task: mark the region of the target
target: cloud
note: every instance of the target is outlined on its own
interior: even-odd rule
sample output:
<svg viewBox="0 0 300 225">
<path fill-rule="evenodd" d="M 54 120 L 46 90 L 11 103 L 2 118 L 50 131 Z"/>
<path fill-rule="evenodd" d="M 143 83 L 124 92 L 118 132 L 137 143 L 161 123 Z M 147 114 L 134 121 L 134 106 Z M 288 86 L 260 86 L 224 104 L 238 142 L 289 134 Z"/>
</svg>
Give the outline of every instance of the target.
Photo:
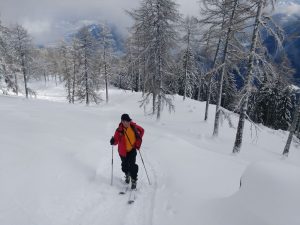
<svg viewBox="0 0 300 225">
<path fill-rule="evenodd" d="M 285 4 L 279 4 L 277 10 L 276 8 L 276 13 L 280 13 L 287 14 L 287 16 L 298 14 L 299 16 L 300 12 L 300 5 L 299 3 L 289 2 Z"/>
<path fill-rule="evenodd" d="M 64 29 L 70 29 L 66 26 L 69 24 L 74 24 L 78 21 L 84 20 L 97 21 L 106 21 L 115 25 L 122 33 L 126 33 L 127 28 L 131 25 L 132 22 L 130 18 L 125 12 L 125 10 L 130 10 L 138 7 L 140 0 L 58 0 L 0 0 L 0 19 L 6 24 L 18 23 L 24 26 L 33 37 L 39 43 L 51 41 L 63 36 Z M 176 0 L 180 5 L 180 11 L 184 14 L 190 14 L 194 15 L 198 13 L 199 4 L 196 2 L 199 0 Z"/>
<path fill-rule="evenodd" d="M 27 19 L 23 21 L 23 25 L 26 30 L 27 29 L 28 32 L 34 35 L 38 35 L 45 32 L 50 32 L 51 28 L 51 24 L 50 21 L 31 21 Z"/>
</svg>

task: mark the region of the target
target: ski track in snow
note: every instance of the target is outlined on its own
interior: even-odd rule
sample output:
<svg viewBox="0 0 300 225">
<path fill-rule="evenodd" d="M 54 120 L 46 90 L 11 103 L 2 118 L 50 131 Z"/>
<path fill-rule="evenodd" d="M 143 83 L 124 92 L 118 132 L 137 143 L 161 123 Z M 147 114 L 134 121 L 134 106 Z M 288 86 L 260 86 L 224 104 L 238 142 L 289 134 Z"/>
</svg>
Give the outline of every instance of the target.
<svg viewBox="0 0 300 225">
<path fill-rule="evenodd" d="M 143 165 L 140 159 L 139 152 L 137 155 L 137 162 L 139 165 L 139 173 L 138 188 L 135 194 L 136 196 L 135 202 L 132 205 L 127 203 L 130 192 L 129 189 L 125 195 L 119 195 L 119 191 L 124 187 L 121 178 L 124 175 L 119 170 L 119 162 L 117 159 L 118 155 L 116 146 L 114 146 L 114 175 L 113 186 L 103 185 L 99 187 L 99 196 L 89 204 L 84 206 L 79 205 L 73 215 L 71 215 L 67 220 L 70 225 L 78 224 L 79 225 L 97 224 L 118 225 L 141 225 L 145 224 L 149 225 L 153 224 L 153 218 L 155 203 L 155 194 L 157 186 L 156 181 L 156 173 L 152 165 L 149 160 L 148 161 L 146 152 L 142 152 L 144 161 L 148 170 L 148 174 L 151 180 L 151 185 L 149 185 L 144 169 Z M 106 122 L 106 131 L 110 132 L 116 128 L 116 124 L 111 122 Z M 103 174 L 103 168 L 101 167 L 102 171 L 96 173 L 93 182 L 97 183 L 101 176 L 107 176 L 107 174 Z M 98 164 L 104 164 L 106 159 L 101 160 Z M 113 121 L 116 119 L 111 116 L 111 120 L 106 121 Z M 105 168 L 110 171 L 108 167 Z"/>
<path fill-rule="evenodd" d="M 141 175 L 139 181 L 139 186 L 136 192 L 136 198 L 134 204 L 127 204 L 130 190 L 129 189 L 125 195 L 120 195 L 119 192 L 123 187 L 122 181 L 116 177 L 114 179 L 114 183 L 112 187 L 107 185 L 103 188 L 99 187 L 99 192 L 101 192 L 98 198 L 85 207 L 79 205 L 75 213 L 68 220 L 68 224 L 73 224 L 86 225 L 90 224 L 125 225 L 140 225 L 144 224 L 153 225 L 152 221 L 154 208 L 155 191 L 156 187 L 154 171 L 150 163 L 147 160 L 146 162 L 150 169 L 150 175 L 154 178 L 152 186 L 145 182 L 145 176 Z M 105 187 L 108 190 L 103 191 Z M 95 181 L 97 184 L 97 177 Z M 141 174 L 140 170 L 139 174 Z"/>
</svg>

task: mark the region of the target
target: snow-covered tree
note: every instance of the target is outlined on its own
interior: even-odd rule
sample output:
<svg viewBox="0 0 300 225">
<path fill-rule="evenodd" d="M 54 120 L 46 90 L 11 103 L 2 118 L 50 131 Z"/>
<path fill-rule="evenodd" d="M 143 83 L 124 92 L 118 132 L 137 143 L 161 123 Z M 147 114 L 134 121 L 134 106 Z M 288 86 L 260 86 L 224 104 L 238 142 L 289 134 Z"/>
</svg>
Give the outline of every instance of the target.
<svg viewBox="0 0 300 225">
<path fill-rule="evenodd" d="M 214 130 L 213 132 L 214 136 L 218 135 L 219 128 L 220 110 L 221 103 L 223 90 L 223 82 L 226 71 L 226 66 L 225 68 L 227 58 L 228 50 L 231 38 L 232 38 L 233 34 L 233 29 L 235 22 L 236 15 L 238 6 L 238 0 L 233 0 L 235 1 L 224 1 L 225 5 L 229 3 L 229 7 L 231 14 L 228 22 L 227 29 L 224 40 L 224 46 L 222 52 L 222 58 L 220 63 L 222 66 L 220 74 L 219 83 L 219 93 L 217 98 L 216 109 L 214 126 Z"/>
<path fill-rule="evenodd" d="M 203 40 L 206 44 L 204 50 L 205 54 L 207 58 L 211 58 L 212 52 L 212 45 L 214 45 L 214 40 L 217 40 L 215 44 L 216 45 L 211 67 L 209 72 L 205 74 L 207 81 L 206 101 L 205 116 L 205 122 L 208 118 L 208 114 L 209 106 L 211 100 L 212 90 L 213 81 L 215 80 L 215 76 L 218 72 L 217 66 L 217 62 L 220 57 L 221 47 L 222 42 L 224 38 L 225 19 L 227 14 L 225 9 L 226 5 L 224 1 L 216 1 L 204 0 L 203 3 L 203 7 L 201 7 L 201 14 L 202 18 L 199 22 L 201 26 L 210 26 L 207 30 L 203 35 Z M 200 95 L 200 88 L 197 94 Z M 222 18 L 221 20 L 218 18 Z"/>
<path fill-rule="evenodd" d="M 236 81 L 234 72 L 231 73 L 229 70 L 227 74 L 224 78 L 223 82 L 223 86 L 222 93 L 223 91 L 221 105 L 222 107 L 232 111 L 236 108 L 235 107 L 237 101 L 238 91 L 236 85 Z"/>
<path fill-rule="evenodd" d="M 77 87 L 76 94 L 77 98 L 81 101 L 85 101 L 88 106 L 92 99 L 95 103 L 99 103 L 100 99 L 96 91 L 97 91 L 98 87 L 97 87 L 99 76 L 93 69 L 95 65 L 96 45 L 96 39 L 92 35 L 89 29 L 89 26 L 83 26 L 79 31 L 77 35 L 79 52 L 82 61 L 80 69 L 80 74 L 77 80 Z"/>
<path fill-rule="evenodd" d="M 249 99 L 249 105 L 247 113 L 251 119 L 255 122 L 261 123 L 267 126 L 272 128 L 277 129 L 287 130 L 291 123 L 292 119 L 292 112 L 294 108 L 294 94 L 289 84 L 283 81 L 280 76 L 268 82 L 267 77 L 260 86 L 257 91 L 253 91 Z"/>
<path fill-rule="evenodd" d="M 108 93 L 108 89 L 109 77 L 111 76 L 112 70 L 111 72 L 112 67 L 113 55 L 113 50 L 114 42 L 111 31 L 109 27 L 105 22 L 101 26 L 101 35 L 100 40 L 98 40 L 100 44 L 100 49 L 102 70 L 101 70 L 104 76 L 105 83 L 106 97 L 106 103 L 108 103 L 109 99 Z"/>
<path fill-rule="evenodd" d="M 10 29 L 11 31 L 11 40 L 12 46 L 14 50 L 14 60 L 21 68 L 22 73 L 24 81 L 25 90 L 26 98 L 28 98 L 29 92 L 32 92 L 32 90 L 28 88 L 28 84 L 30 65 L 33 59 L 32 56 L 32 48 L 33 50 L 32 40 L 27 31 L 21 25 L 17 24 Z"/>
<path fill-rule="evenodd" d="M 16 77 L 16 75 L 13 70 L 15 67 L 13 62 L 13 58 L 12 54 L 13 52 L 10 43 L 11 38 L 10 37 L 10 32 L 8 28 L 2 25 L 0 20 L 0 89 L 3 93 L 7 93 L 7 89 L 12 89 L 17 95 L 18 93 L 18 85 Z"/>
<path fill-rule="evenodd" d="M 227 104 L 231 105 L 235 91 L 234 82 L 234 74 L 239 72 L 238 63 L 245 57 L 244 52 L 243 41 L 240 34 L 243 30 L 248 17 L 250 17 L 244 13 L 247 11 L 247 5 L 243 4 L 237 0 L 205 0 L 202 12 L 204 16 L 200 21 L 201 26 L 207 28 L 207 32 L 203 33 L 203 40 L 207 42 L 206 49 L 215 49 L 211 67 L 209 71 L 204 75 L 208 78 L 207 99 L 205 121 L 207 118 L 209 102 L 210 102 L 211 86 L 213 81 L 216 77 L 218 84 L 218 91 L 216 103 L 216 108 L 214 128 L 213 135 L 217 137 L 219 129 L 219 123 L 221 112 L 221 105 Z M 225 92 L 223 85 L 227 85 Z M 222 101 L 223 96 L 226 97 L 225 101 Z M 226 103 L 229 99 L 231 103 Z"/>
<path fill-rule="evenodd" d="M 135 40 L 139 40 L 140 43 L 142 43 L 140 51 L 140 57 L 144 57 L 146 62 L 145 65 L 147 72 L 147 77 L 145 78 L 145 82 L 147 93 L 144 97 L 143 102 L 145 103 L 149 102 L 149 97 L 152 96 L 152 107 L 154 114 L 156 111 L 157 119 L 161 119 L 160 118 L 164 102 L 170 109 L 174 108 L 171 98 L 166 95 L 170 92 L 165 84 L 167 75 L 171 73 L 173 61 L 172 63 L 171 50 L 175 45 L 178 34 L 177 34 L 175 25 L 178 23 L 180 17 L 177 4 L 171 0 L 143 0 L 141 3 L 139 8 L 130 12 L 129 15 L 133 18 L 134 24 L 132 28 L 132 34 Z"/>
<path fill-rule="evenodd" d="M 72 88 L 71 95 L 71 103 L 73 103 L 74 105 L 75 100 L 76 90 L 77 86 L 76 88 L 77 81 L 80 75 L 80 69 L 82 62 L 83 61 L 81 57 L 82 57 L 79 50 L 80 50 L 80 46 L 79 41 L 76 37 L 72 40 L 72 44 L 70 49 L 71 57 L 72 72 L 70 73 L 72 74 L 70 78 L 71 80 L 71 90 Z"/>
<path fill-rule="evenodd" d="M 62 42 L 60 48 L 59 46 L 60 65 L 60 71 L 64 78 L 65 83 L 65 87 L 67 91 L 67 98 L 70 104 L 71 103 L 72 103 L 73 96 L 72 95 L 73 91 L 72 90 L 72 83 L 73 85 L 72 78 L 73 78 L 72 73 L 73 66 L 72 63 L 72 58 L 71 47 L 69 46 L 64 42 Z"/>
<path fill-rule="evenodd" d="M 284 88 L 283 89 L 280 93 L 277 104 L 276 111 L 276 116 L 277 118 L 274 123 L 274 128 L 277 129 L 287 130 L 290 126 L 292 121 L 292 113 L 294 96 L 290 87 L 289 86 Z"/>
<path fill-rule="evenodd" d="M 140 64 L 139 66 L 138 62 L 139 62 L 137 58 L 136 60 L 136 57 L 139 58 L 139 51 L 137 50 L 139 45 L 139 43 L 134 43 L 134 42 L 133 38 L 129 37 L 126 42 L 125 45 L 126 51 L 126 55 L 125 59 L 126 61 L 126 68 L 127 80 L 129 84 L 128 90 L 129 89 L 133 90 L 132 91 L 136 90 L 137 92 L 140 88 L 141 83 L 140 82 L 140 74 L 137 74 L 137 71 L 139 71 Z"/>
<path fill-rule="evenodd" d="M 184 21 L 182 23 L 181 30 L 182 28 L 183 34 L 182 41 L 184 45 L 184 49 L 182 51 L 182 64 L 183 79 L 182 83 L 183 89 L 183 100 L 185 100 L 186 96 L 187 96 L 191 97 L 196 80 L 196 72 L 197 74 L 196 64 L 194 56 L 194 54 L 195 38 L 197 30 L 197 22 L 196 18 L 190 17 L 186 17 Z"/>
<path fill-rule="evenodd" d="M 46 50 L 45 48 L 41 48 L 39 49 L 35 49 L 33 53 L 34 57 L 33 67 L 34 67 L 32 72 L 34 73 L 32 75 L 35 79 L 40 80 L 44 79 L 45 85 L 47 82 L 47 63 L 46 54 Z"/>
<path fill-rule="evenodd" d="M 246 113 L 248 109 L 249 96 L 250 96 L 253 85 L 254 78 L 262 74 L 271 74 L 275 76 L 276 71 L 269 62 L 265 52 L 262 46 L 260 37 L 260 29 L 263 28 L 271 35 L 273 35 L 278 43 L 280 47 L 283 36 L 277 26 L 268 26 L 268 22 L 272 22 L 268 14 L 267 7 L 274 7 L 274 0 L 253 0 L 248 2 L 255 8 L 256 14 L 255 19 L 253 25 L 253 30 L 251 44 L 248 56 L 247 70 L 246 70 L 244 86 L 242 91 L 242 95 L 240 113 L 239 121 L 237 130 L 236 137 L 233 149 L 233 153 L 238 153 L 240 150 L 242 142 L 244 126 L 245 120 L 247 116 Z"/>
<path fill-rule="evenodd" d="M 288 156 L 291 143 L 294 135 L 296 131 L 297 125 L 298 124 L 300 119 L 299 120 L 300 110 L 300 99 L 298 96 L 298 101 L 297 105 L 295 109 L 294 117 L 293 118 L 292 123 L 289 129 L 289 133 L 288 137 L 283 153 L 284 156 Z"/>
<path fill-rule="evenodd" d="M 60 72 L 59 68 L 60 68 L 59 56 L 59 52 L 57 48 L 55 47 L 50 47 L 52 48 L 47 48 L 47 54 L 48 68 L 48 72 L 52 80 L 54 77 L 54 79 L 56 86 L 57 86 L 61 79 L 60 76 Z"/>
</svg>

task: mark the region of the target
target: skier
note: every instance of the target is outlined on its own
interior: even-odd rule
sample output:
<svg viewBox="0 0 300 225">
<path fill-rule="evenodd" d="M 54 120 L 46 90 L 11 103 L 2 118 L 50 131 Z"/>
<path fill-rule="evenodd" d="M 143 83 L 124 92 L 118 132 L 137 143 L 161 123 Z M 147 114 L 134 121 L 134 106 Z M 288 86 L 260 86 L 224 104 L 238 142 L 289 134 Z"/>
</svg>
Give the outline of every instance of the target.
<svg viewBox="0 0 300 225">
<path fill-rule="evenodd" d="M 137 176 L 139 167 L 136 163 L 136 158 L 137 152 L 140 148 L 142 143 L 142 138 L 144 134 L 144 129 L 140 126 L 133 122 L 132 121 L 128 114 L 123 114 L 121 117 L 121 122 L 115 132 L 114 136 L 111 138 L 110 143 L 112 145 L 118 145 L 118 151 L 122 162 L 121 163 L 122 170 L 125 174 L 125 183 L 129 184 L 131 178 L 131 189 L 136 189 L 137 181 Z"/>
</svg>

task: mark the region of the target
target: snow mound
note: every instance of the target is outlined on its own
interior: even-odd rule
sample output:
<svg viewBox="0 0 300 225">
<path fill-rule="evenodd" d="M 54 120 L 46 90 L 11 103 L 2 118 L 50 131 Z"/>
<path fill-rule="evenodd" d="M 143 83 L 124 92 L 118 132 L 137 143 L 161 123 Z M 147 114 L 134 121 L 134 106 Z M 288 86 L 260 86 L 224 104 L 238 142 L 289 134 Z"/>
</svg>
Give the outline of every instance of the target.
<svg viewBox="0 0 300 225">
<path fill-rule="evenodd" d="M 266 162 L 258 162 L 260 163 L 255 163 L 248 166 L 242 177 L 242 182 L 241 190 L 233 197 L 234 201 L 237 201 L 240 206 L 245 208 L 251 214 L 260 220 L 262 224 L 282 225 L 287 224 L 291 225 L 294 224 L 300 224 L 300 217 L 297 211 L 299 210 L 300 194 L 300 169 L 299 167 L 282 163 Z"/>
</svg>

